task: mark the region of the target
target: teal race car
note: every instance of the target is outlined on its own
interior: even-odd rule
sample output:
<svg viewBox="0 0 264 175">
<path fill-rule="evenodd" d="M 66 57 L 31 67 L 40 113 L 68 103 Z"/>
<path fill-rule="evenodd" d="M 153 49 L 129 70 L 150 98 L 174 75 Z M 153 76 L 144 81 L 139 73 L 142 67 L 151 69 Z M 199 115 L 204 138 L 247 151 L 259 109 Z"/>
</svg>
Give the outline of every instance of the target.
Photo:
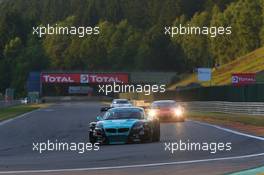
<svg viewBox="0 0 264 175">
<path fill-rule="evenodd" d="M 114 144 L 137 143 L 156 142 L 160 140 L 160 124 L 159 120 L 153 118 L 149 118 L 145 113 L 143 108 L 135 107 L 118 107 L 114 108 L 108 108 L 110 109 L 103 108 L 107 111 L 101 116 L 97 117 L 98 122 L 91 122 L 89 128 L 90 126 L 89 133 L 89 138 L 91 143 L 110 144 Z"/>
</svg>

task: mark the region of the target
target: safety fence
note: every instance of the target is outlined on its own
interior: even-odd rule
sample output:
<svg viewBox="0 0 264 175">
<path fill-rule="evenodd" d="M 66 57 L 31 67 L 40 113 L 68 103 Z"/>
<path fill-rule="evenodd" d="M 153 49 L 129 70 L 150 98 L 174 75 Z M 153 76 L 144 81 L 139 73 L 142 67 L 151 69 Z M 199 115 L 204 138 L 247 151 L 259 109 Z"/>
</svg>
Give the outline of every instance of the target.
<svg viewBox="0 0 264 175">
<path fill-rule="evenodd" d="M 156 100 L 170 99 L 184 101 L 217 101 L 240 102 L 264 102 L 264 84 L 254 84 L 256 85 L 239 86 L 241 87 L 231 86 L 220 86 L 204 87 L 187 89 L 167 90 L 166 92 L 162 93 L 153 93 L 150 95 L 144 95 L 144 93 L 124 93 L 119 94 L 119 97 L 124 98 L 139 100 L 147 100 L 151 101 Z"/>
<path fill-rule="evenodd" d="M 83 101 L 103 101 L 103 102 L 107 101 L 111 101 L 112 99 L 111 97 L 97 96 L 57 96 L 51 97 L 53 96 L 46 96 L 48 97 L 43 97 L 41 98 L 41 102 L 53 103 L 60 102 L 71 102 L 76 101 L 74 102 Z"/>
<path fill-rule="evenodd" d="M 264 84 L 255 84 L 257 85 L 241 86 L 243 87 L 226 86 L 206 87 L 189 89 L 183 90 L 171 90 L 164 93 L 154 93 L 148 96 L 147 96 L 142 93 L 127 93 L 119 94 L 119 98 L 126 98 L 131 100 L 142 101 L 146 103 L 143 105 L 141 104 L 140 106 L 146 106 L 146 104 L 156 100 L 167 100 L 169 99 L 179 101 L 183 101 L 183 105 L 191 111 L 212 112 L 217 112 L 235 114 L 264 115 Z"/>
<path fill-rule="evenodd" d="M 216 112 L 232 114 L 238 114 L 257 115 L 263 115 L 264 117 L 264 103 L 260 102 L 259 103 L 253 102 L 233 102 L 215 101 L 196 101 L 192 102 L 184 102 L 183 104 L 187 109 L 191 111 L 204 112 Z"/>
<path fill-rule="evenodd" d="M 0 109 L 3 108 L 11 106 L 17 105 L 22 103 L 21 100 L 14 100 L 10 101 L 0 101 Z"/>
<path fill-rule="evenodd" d="M 264 103 L 246 102 L 235 102 L 215 101 L 195 101 L 191 102 L 178 102 L 180 105 L 184 107 L 187 111 L 194 112 L 213 112 L 231 114 L 236 114 L 253 115 L 257 115 L 264 116 Z M 148 106 L 152 103 L 151 102 L 142 100 L 132 100 L 132 101 L 135 106 L 146 107 L 150 107 Z"/>
</svg>

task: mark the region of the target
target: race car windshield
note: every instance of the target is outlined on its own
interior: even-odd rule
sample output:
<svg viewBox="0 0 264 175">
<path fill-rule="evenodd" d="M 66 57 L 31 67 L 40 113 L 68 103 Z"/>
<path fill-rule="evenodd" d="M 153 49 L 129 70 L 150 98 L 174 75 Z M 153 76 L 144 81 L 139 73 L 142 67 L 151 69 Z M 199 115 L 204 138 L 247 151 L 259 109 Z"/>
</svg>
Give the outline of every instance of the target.
<svg viewBox="0 0 264 175">
<path fill-rule="evenodd" d="M 152 106 L 154 108 L 158 108 L 169 107 L 167 108 L 171 107 L 175 107 L 176 105 L 176 103 L 174 102 L 160 102 L 156 103 L 153 103 Z"/>
<path fill-rule="evenodd" d="M 114 101 L 115 104 L 126 104 L 130 103 L 126 100 L 117 100 L 119 101 Z"/>
<path fill-rule="evenodd" d="M 138 111 L 127 111 L 123 110 L 125 111 L 114 111 L 106 112 L 105 116 L 104 114 L 104 119 L 107 120 L 112 120 L 127 119 L 142 119 L 144 118 L 144 114 L 142 112 Z"/>
</svg>

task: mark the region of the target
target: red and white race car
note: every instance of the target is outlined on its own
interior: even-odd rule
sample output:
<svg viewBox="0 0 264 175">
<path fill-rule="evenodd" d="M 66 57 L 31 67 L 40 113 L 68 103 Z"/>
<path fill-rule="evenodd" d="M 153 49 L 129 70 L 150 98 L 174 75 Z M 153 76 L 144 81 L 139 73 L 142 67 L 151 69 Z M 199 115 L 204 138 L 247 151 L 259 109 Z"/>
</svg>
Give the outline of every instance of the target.
<svg viewBox="0 0 264 175">
<path fill-rule="evenodd" d="M 148 113 L 150 117 L 160 118 L 158 119 L 161 121 L 181 121 L 181 122 L 185 121 L 186 116 L 185 113 L 184 108 L 174 100 L 161 100 L 159 101 L 155 101 L 151 104 L 149 110 L 148 108 Z"/>
</svg>

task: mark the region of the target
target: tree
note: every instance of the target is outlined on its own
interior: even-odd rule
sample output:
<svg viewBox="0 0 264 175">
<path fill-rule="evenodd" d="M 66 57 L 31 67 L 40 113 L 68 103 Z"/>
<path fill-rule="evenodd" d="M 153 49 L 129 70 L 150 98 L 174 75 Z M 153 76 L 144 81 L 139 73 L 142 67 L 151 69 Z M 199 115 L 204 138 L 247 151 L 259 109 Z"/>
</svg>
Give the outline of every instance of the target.
<svg viewBox="0 0 264 175">
<path fill-rule="evenodd" d="M 72 40 L 72 36 L 64 35 L 47 35 L 49 36 L 45 37 L 43 44 L 43 46 L 48 56 L 51 60 L 51 65 L 53 68 L 62 69 L 67 69 L 71 66 L 69 62 L 66 63 L 65 60 L 66 56 L 65 52 L 69 46 Z M 68 27 L 73 26 L 76 17 L 72 16 L 61 22 L 59 22 L 57 26 L 63 26 Z"/>
<path fill-rule="evenodd" d="M 201 34 L 197 33 L 199 34 L 191 34 L 179 35 L 174 38 L 174 42 L 178 43 L 181 47 L 183 50 L 187 60 L 188 60 L 190 66 L 194 68 L 194 67 L 201 66 L 211 66 L 212 59 L 210 53 L 209 54 L 208 38 L 209 36 Z M 176 25 L 175 26 L 179 27 L 179 23 L 180 24 L 185 27 L 199 27 L 201 30 L 204 26 L 205 27 L 209 26 L 210 17 L 209 13 L 205 12 L 201 12 L 203 13 L 196 13 L 193 17 L 189 22 L 185 22 L 185 17 L 183 16 L 180 18 L 176 19 L 174 23 Z"/>
<path fill-rule="evenodd" d="M 259 36 L 261 42 L 261 46 L 264 46 L 264 0 L 260 0 L 261 11 L 262 15 L 261 13 L 262 22 L 260 31 Z"/>
<path fill-rule="evenodd" d="M 10 67 L 12 71 L 13 78 L 10 85 L 11 87 L 15 88 L 19 96 L 23 96 L 27 95 L 26 92 L 26 85 L 25 83 L 30 72 L 33 71 L 41 71 L 47 69 L 49 66 L 49 60 L 44 51 L 42 47 L 41 41 L 40 41 L 33 37 L 30 37 L 30 38 L 26 46 L 21 50 L 19 54 L 10 66 Z"/>
<path fill-rule="evenodd" d="M 243 0 L 239 0 L 238 2 L 230 4 L 226 10 L 222 13 L 215 9 L 213 12 L 213 17 L 211 22 L 211 26 L 226 26 L 224 27 L 232 26 L 232 35 L 223 35 L 211 40 L 211 54 L 217 59 L 219 63 L 225 63 L 239 56 L 241 56 L 259 47 L 260 45 L 260 40 L 258 35 L 255 34 L 260 33 L 261 19 L 261 12 L 260 8 L 259 1 Z"/>
<path fill-rule="evenodd" d="M 22 42 L 20 38 L 19 37 L 15 37 L 13 40 L 12 38 L 8 44 L 7 43 L 4 49 L 4 54 L 5 58 L 8 58 L 13 59 L 18 56 L 19 53 L 22 47 Z"/>
<path fill-rule="evenodd" d="M 9 61 L 5 59 L 1 59 L 0 62 L 0 92 L 4 92 L 5 89 L 9 87 L 10 87 L 10 85 L 12 77 L 10 63 Z"/>
</svg>

